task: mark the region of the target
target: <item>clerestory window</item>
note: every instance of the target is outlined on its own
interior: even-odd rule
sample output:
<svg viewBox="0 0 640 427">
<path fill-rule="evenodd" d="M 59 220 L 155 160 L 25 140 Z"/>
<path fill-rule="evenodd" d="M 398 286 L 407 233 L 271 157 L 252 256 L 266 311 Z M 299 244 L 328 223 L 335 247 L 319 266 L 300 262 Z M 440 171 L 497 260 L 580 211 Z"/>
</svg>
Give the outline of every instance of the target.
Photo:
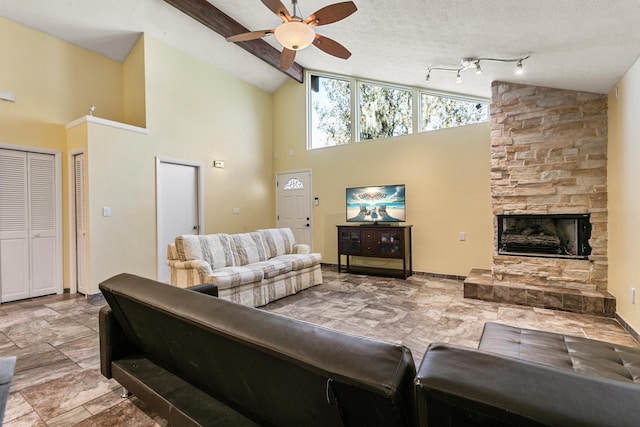
<svg viewBox="0 0 640 427">
<path fill-rule="evenodd" d="M 411 133 L 429 131 L 484 122 L 488 122 L 488 105 L 487 100 L 432 93 L 420 88 L 399 86 L 382 83 L 376 83 L 353 78 L 309 72 L 307 76 L 308 88 L 308 148 L 313 149 L 411 134 Z"/>
</svg>

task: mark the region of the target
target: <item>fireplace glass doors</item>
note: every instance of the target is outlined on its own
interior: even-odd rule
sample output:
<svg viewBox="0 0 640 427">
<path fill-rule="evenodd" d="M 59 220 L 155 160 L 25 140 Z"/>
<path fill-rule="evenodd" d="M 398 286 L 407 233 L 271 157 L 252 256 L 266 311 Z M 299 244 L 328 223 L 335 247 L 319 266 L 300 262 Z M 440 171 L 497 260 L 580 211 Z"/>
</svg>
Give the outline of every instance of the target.
<svg viewBox="0 0 640 427">
<path fill-rule="evenodd" d="M 498 215 L 497 222 L 498 254 L 503 255 L 533 256 L 583 259 L 587 259 L 591 251 L 589 240 L 591 233 L 590 214 L 559 214 L 557 215 Z"/>
</svg>

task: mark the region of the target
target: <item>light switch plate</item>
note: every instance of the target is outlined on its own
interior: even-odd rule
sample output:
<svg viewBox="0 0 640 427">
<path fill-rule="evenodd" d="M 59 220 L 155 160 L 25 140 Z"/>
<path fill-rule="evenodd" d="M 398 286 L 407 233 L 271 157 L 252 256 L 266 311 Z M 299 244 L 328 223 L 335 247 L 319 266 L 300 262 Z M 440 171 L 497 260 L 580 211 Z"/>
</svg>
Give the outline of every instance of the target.
<svg viewBox="0 0 640 427">
<path fill-rule="evenodd" d="M 111 215 L 111 208 L 109 207 L 103 207 L 103 217 L 110 217 Z"/>
</svg>

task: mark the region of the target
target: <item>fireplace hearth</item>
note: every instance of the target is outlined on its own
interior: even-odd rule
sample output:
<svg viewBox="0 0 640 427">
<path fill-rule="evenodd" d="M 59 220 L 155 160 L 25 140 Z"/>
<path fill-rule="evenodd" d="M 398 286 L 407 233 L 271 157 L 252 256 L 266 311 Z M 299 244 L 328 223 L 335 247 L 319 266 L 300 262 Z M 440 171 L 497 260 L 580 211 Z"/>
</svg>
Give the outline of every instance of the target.
<svg viewBox="0 0 640 427">
<path fill-rule="evenodd" d="M 587 259 L 591 252 L 589 241 L 591 234 L 590 214 L 557 214 L 555 215 L 497 215 L 498 247 L 498 255 L 505 255 L 578 259 Z"/>
</svg>

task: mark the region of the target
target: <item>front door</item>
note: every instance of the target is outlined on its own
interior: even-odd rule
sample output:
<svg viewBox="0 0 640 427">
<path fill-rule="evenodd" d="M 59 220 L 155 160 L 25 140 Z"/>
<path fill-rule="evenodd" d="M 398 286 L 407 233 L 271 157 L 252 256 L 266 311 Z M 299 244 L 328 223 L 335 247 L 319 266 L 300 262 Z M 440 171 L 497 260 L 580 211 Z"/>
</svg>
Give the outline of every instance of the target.
<svg viewBox="0 0 640 427">
<path fill-rule="evenodd" d="M 277 175 L 277 204 L 276 209 L 277 227 L 284 228 L 290 228 L 293 232 L 295 237 L 296 243 L 302 243 L 312 245 L 311 191 L 311 171 L 301 171 L 299 172 L 282 173 Z"/>
</svg>

